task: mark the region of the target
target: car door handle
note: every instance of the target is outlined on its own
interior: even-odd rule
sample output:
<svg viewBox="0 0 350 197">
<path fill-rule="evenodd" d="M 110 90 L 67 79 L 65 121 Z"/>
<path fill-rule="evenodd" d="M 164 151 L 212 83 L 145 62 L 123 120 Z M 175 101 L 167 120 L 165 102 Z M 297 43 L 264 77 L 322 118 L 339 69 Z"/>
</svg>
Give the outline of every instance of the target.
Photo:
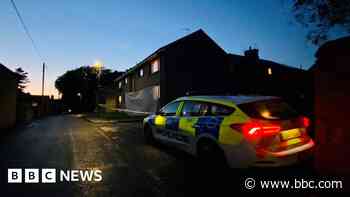
<svg viewBox="0 0 350 197">
<path fill-rule="evenodd" d="M 213 124 L 207 124 L 206 127 L 209 128 L 213 128 L 217 125 Z"/>
<path fill-rule="evenodd" d="M 199 128 L 201 126 L 196 124 L 191 127 L 195 128 Z"/>
</svg>

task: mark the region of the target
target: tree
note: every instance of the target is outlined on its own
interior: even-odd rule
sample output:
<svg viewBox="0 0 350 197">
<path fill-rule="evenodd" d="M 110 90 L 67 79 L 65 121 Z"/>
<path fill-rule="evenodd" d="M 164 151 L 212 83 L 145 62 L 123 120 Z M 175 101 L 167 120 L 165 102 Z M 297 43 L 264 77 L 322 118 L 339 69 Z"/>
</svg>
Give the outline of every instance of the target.
<svg viewBox="0 0 350 197">
<path fill-rule="evenodd" d="M 99 87 L 97 86 L 106 86 L 110 87 L 113 86 L 113 81 L 118 76 L 114 73 L 119 73 L 118 71 L 113 72 L 109 69 L 102 69 L 99 77 L 97 73 L 95 68 L 87 66 L 83 66 L 76 69 L 68 71 L 61 76 L 59 76 L 55 82 L 55 86 L 62 95 L 62 99 L 65 105 L 74 111 L 93 111 L 96 106 L 96 94 Z"/>
<path fill-rule="evenodd" d="M 309 28 L 309 31 L 307 35 L 307 39 L 317 46 L 328 39 L 331 31 L 339 28 L 339 29 L 343 30 L 348 33 L 350 33 L 350 0 L 294 0 L 293 7 L 293 11 L 295 15 L 296 20 L 300 23 L 305 27 Z"/>
<path fill-rule="evenodd" d="M 17 79 L 16 80 L 17 84 L 17 88 L 20 93 L 24 93 L 24 88 L 25 90 L 26 86 L 29 82 L 28 75 L 27 77 L 28 73 L 24 71 L 21 67 L 19 67 L 15 69 L 15 71 L 18 75 Z"/>
</svg>

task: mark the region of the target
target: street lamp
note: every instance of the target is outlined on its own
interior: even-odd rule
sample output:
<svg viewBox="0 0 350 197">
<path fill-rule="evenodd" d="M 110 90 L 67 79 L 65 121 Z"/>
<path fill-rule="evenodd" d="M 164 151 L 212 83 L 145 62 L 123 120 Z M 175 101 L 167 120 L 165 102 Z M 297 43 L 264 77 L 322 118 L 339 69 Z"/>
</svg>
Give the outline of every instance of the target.
<svg viewBox="0 0 350 197">
<path fill-rule="evenodd" d="M 99 61 L 97 61 L 91 66 L 96 70 L 97 74 L 97 75 L 99 79 L 102 70 L 103 64 Z"/>
<path fill-rule="evenodd" d="M 98 92 L 100 80 L 101 72 L 102 72 L 103 64 L 99 61 L 95 61 L 95 63 L 91 66 L 96 70 L 97 74 L 97 85 L 96 94 L 95 92 L 96 98 L 95 96 L 96 103 L 95 101 L 96 109 L 94 110 L 97 110 L 98 104 Z"/>
</svg>

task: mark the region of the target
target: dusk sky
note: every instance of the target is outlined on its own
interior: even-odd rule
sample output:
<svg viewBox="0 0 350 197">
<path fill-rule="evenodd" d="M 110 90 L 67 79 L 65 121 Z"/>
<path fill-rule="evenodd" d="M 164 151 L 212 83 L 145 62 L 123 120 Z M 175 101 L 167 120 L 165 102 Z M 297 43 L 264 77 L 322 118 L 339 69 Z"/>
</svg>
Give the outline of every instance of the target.
<svg viewBox="0 0 350 197">
<path fill-rule="evenodd" d="M 84 65 L 90 65 L 99 60 L 108 68 L 122 71 L 132 66 L 146 57 L 156 49 L 189 33 L 201 28 L 223 48 L 230 53 L 241 54 L 250 46 L 259 48 L 260 57 L 292 66 L 308 68 L 313 64 L 316 48 L 305 41 L 306 30 L 294 22 L 288 1 L 283 0 L 245 1 L 227 0 L 198 0 L 194 1 L 184 0 L 169 1 L 161 0 L 138 1 L 130 0 L 125 1 L 113 0 L 62 0 L 58 1 L 36 0 L 17 0 L 15 1 L 43 59 L 47 64 L 46 94 L 58 95 L 53 85 L 56 78 L 68 70 Z M 34 94 L 41 94 L 41 68 L 42 61 L 36 54 L 28 38 L 25 34 L 13 9 L 9 0 L 0 0 L 1 13 L 0 62 L 13 70 L 19 66 L 29 73 L 30 84 L 27 90 Z"/>
</svg>

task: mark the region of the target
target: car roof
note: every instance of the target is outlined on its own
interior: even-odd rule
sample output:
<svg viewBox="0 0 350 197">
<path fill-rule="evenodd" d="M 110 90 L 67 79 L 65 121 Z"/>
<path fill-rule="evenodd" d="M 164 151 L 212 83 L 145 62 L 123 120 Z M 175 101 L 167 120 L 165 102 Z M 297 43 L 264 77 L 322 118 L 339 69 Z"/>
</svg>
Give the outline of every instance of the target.
<svg viewBox="0 0 350 197">
<path fill-rule="evenodd" d="M 232 104 L 232 103 L 237 105 L 241 104 L 254 102 L 258 101 L 275 99 L 279 99 L 279 97 L 273 96 L 257 96 L 239 95 L 237 96 L 191 96 L 181 97 L 175 100 L 175 101 L 186 100 L 196 100 L 201 101 L 216 102 L 224 104 Z"/>
</svg>

